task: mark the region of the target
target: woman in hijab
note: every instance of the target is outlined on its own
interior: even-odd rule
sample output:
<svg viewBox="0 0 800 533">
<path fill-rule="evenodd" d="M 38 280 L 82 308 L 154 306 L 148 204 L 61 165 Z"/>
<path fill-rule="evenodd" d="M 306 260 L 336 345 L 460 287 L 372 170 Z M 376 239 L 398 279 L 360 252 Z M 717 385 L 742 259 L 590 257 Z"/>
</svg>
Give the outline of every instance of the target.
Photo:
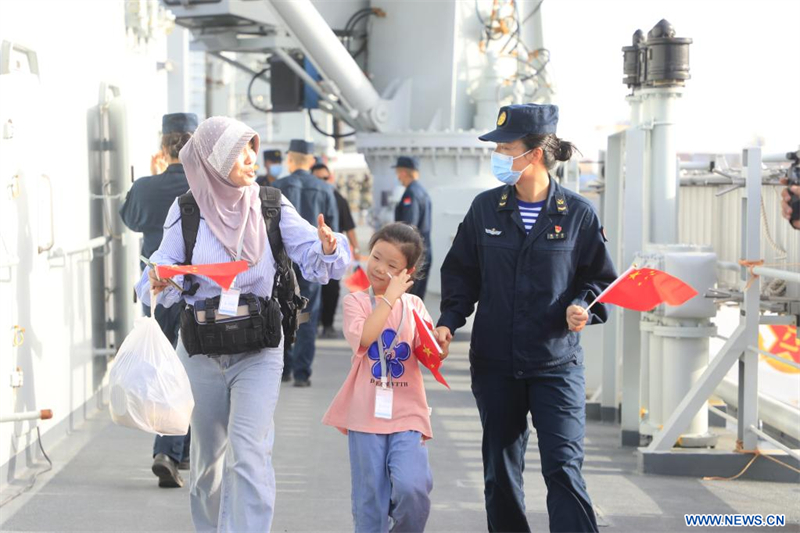
<svg viewBox="0 0 800 533">
<path fill-rule="evenodd" d="M 190 356 L 184 343 L 183 332 L 177 349 L 191 382 L 195 403 L 191 420 L 192 434 L 190 499 L 193 522 L 197 531 L 270 531 L 275 499 L 275 477 L 271 460 L 274 437 L 273 415 L 277 404 L 283 364 L 283 346 L 240 353 L 210 356 L 199 354 Z M 225 117 L 212 117 L 201 123 L 192 138 L 180 152 L 191 192 L 199 207 L 201 217 L 191 264 L 223 263 L 240 258 L 247 261 L 249 269 L 236 277 L 234 285 L 242 294 L 250 293 L 264 299 L 270 299 L 277 264 L 268 242 L 254 166 L 259 148 L 259 138 L 256 132 L 241 122 Z M 280 224 L 283 244 L 291 260 L 297 264 L 306 279 L 323 284 L 341 277 L 350 259 L 346 238 L 331 231 L 320 214 L 317 229 L 302 219 L 290 203 L 282 198 Z M 190 306 L 221 295 L 218 284 L 203 277 L 193 275 L 192 280 L 199 284 L 194 294 L 182 293 L 156 277 L 148 266 L 136 288 L 142 302 L 150 306 L 150 288 L 161 295 L 158 302 L 168 307 L 183 299 Z M 168 214 L 160 247 L 151 257 L 152 263 L 170 265 L 184 263 L 186 255 L 181 222 L 181 211 L 176 199 Z M 186 288 L 192 283 L 177 276 L 174 281 Z"/>
</svg>

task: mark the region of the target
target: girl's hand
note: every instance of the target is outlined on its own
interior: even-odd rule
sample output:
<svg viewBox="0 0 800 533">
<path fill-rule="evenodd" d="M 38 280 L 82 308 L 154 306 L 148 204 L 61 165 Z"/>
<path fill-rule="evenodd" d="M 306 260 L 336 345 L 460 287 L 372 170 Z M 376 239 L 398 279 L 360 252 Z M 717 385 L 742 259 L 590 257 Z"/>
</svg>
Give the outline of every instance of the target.
<svg viewBox="0 0 800 533">
<path fill-rule="evenodd" d="M 570 331 L 579 332 L 584 328 L 588 320 L 588 312 L 582 307 L 575 305 L 570 305 L 567 309 L 566 314 L 566 318 Z"/>
<path fill-rule="evenodd" d="M 443 353 L 440 355 L 440 359 L 443 360 L 449 355 L 449 346 L 453 336 L 449 328 L 445 326 L 439 326 L 434 330 L 434 334 L 438 343 L 442 349 Z"/>
<path fill-rule="evenodd" d="M 163 291 L 168 285 L 168 281 L 164 280 L 159 280 L 156 275 L 155 271 L 151 268 L 148 272 L 149 281 L 152 290 L 156 295 Z"/>
<path fill-rule="evenodd" d="M 318 218 L 318 232 L 319 238 L 322 244 L 322 248 L 325 255 L 330 255 L 334 253 L 337 247 L 337 240 L 331 228 L 325 224 L 324 215 L 319 213 Z"/>
<path fill-rule="evenodd" d="M 403 295 L 413 284 L 407 269 L 403 269 L 398 275 L 392 277 L 385 292 L 385 297 L 393 303 Z"/>
</svg>

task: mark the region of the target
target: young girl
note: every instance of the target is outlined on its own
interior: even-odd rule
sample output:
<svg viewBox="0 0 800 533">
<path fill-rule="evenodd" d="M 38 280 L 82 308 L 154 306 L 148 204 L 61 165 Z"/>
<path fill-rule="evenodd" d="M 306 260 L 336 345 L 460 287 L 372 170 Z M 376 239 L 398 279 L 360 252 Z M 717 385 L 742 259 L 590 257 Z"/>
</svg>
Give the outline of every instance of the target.
<svg viewBox="0 0 800 533">
<path fill-rule="evenodd" d="M 356 532 L 423 531 L 430 511 L 429 493 L 433 487 L 425 440 L 432 438 L 430 419 L 421 370 L 413 351 L 419 342 L 412 311 L 416 310 L 423 320 L 431 320 L 421 299 L 405 292 L 413 285 L 411 278 L 424 251 L 421 235 L 414 227 L 401 223 L 393 223 L 383 227 L 371 238 L 367 274 L 371 286 L 369 291 L 348 294 L 344 299 L 344 334 L 354 351 L 351 370 L 323 419 L 323 423 L 337 428 L 349 436 L 352 488 L 352 510 Z"/>
</svg>

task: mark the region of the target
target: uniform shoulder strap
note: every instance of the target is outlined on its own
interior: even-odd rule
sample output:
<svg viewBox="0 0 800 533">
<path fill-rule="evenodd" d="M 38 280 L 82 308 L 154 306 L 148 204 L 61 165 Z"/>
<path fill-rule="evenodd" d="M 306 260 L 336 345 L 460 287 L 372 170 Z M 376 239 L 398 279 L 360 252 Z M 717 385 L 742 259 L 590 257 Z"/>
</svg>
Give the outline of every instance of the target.
<svg viewBox="0 0 800 533">
<path fill-rule="evenodd" d="M 200 213 L 198 205 L 193 197 L 192 192 L 188 192 L 178 197 L 178 201 L 181 214 L 181 223 L 185 249 L 185 258 L 184 265 L 188 265 L 192 264 L 193 251 L 198 235 L 200 220 Z"/>
<path fill-rule="evenodd" d="M 273 255 L 277 262 L 283 252 L 284 254 L 284 248 L 280 230 L 281 210 L 281 201 L 282 195 L 281 190 L 273 187 L 265 186 L 261 186 L 259 194 L 261 202 L 263 216 L 265 221 L 268 238 Z"/>
</svg>

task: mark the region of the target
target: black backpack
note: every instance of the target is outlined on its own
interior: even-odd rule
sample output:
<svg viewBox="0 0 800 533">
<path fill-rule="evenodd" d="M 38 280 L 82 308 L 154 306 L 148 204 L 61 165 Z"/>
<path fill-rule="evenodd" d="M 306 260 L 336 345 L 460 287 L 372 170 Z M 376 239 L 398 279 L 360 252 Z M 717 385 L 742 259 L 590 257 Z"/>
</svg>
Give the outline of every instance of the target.
<svg viewBox="0 0 800 533">
<path fill-rule="evenodd" d="M 282 192 L 277 188 L 261 186 L 259 194 L 269 242 L 276 263 L 276 273 L 274 278 L 272 295 L 279 303 L 283 317 L 282 324 L 285 348 L 295 343 L 297 328 L 309 319 L 309 313 L 302 313 L 308 303 L 308 299 L 301 296 L 295 272 L 284 247 L 280 230 Z M 178 198 L 181 215 L 181 223 L 185 249 L 185 265 L 191 264 L 193 252 L 199 230 L 200 218 L 199 208 L 190 190 Z M 194 294 L 199 285 L 195 282 L 185 294 Z"/>
</svg>

